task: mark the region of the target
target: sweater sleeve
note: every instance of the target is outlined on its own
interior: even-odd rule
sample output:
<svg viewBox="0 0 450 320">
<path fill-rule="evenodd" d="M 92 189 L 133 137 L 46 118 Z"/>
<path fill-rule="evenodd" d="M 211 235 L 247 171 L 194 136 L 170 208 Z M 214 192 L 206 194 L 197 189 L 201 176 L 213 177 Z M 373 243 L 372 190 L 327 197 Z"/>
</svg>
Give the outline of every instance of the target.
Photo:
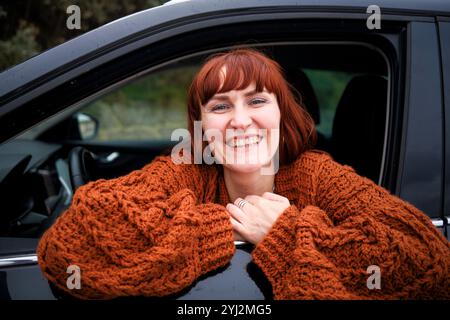
<svg viewBox="0 0 450 320">
<path fill-rule="evenodd" d="M 253 252 L 253 258 L 271 282 L 275 298 L 285 299 L 450 299 L 450 247 L 448 242 L 432 224 L 429 218 L 422 212 L 410 204 L 393 195 L 367 178 L 357 175 L 351 167 L 341 165 L 328 157 L 320 165 L 319 173 L 315 182 L 315 203 L 301 209 L 292 205 L 282 213 L 266 237 L 258 245 Z M 378 275 L 380 287 L 374 286 Z"/>
<path fill-rule="evenodd" d="M 175 165 L 166 157 L 160 157 L 142 169 L 116 179 L 95 181 L 82 186 L 76 191 L 71 205 L 43 235 L 38 245 L 37 254 L 40 267 L 46 278 L 58 287 L 76 298 L 87 299 L 109 299 L 124 296 L 163 296 L 176 293 L 192 284 L 199 276 L 228 263 L 234 252 L 233 234 L 229 216 L 224 207 L 213 203 L 200 204 L 198 190 L 202 187 L 197 173 L 183 171 L 182 166 Z M 67 270 L 72 264 L 80 269 L 80 289 L 69 289 L 67 284 L 71 275 Z"/>
</svg>

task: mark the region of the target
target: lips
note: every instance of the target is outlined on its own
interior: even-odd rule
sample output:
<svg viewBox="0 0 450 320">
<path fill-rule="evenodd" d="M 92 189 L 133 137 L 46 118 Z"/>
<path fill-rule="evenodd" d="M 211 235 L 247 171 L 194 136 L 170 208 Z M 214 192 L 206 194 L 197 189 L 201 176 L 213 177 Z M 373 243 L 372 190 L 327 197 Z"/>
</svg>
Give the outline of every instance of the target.
<svg viewBox="0 0 450 320">
<path fill-rule="evenodd" d="M 254 136 L 235 137 L 228 140 L 226 144 L 231 147 L 234 148 L 239 148 L 259 144 L 263 137 L 258 135 L 252 135 Z"/>
</svg>

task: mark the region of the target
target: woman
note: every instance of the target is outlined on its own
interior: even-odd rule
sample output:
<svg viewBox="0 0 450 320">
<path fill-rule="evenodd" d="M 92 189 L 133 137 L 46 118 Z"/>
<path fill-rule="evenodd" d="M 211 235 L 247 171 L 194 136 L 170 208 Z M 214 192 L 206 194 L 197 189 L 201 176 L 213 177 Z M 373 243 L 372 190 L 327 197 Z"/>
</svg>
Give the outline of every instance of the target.
<svg viewBox="0 0 450 320">
<path fill-rule="evenodd" d="M 298 104 L 283 77 L 279 65 L 258 51 L 247 49 L 238 49 L 211 57 L 195 77 L 189 91 L 189 128 L 194 137 L 195 121 L 200 121 L 206 142 L 194 144 L 193 153 L 212 154 L 215 164 L 190 164 L 191 155 L 186 152 L 176 152 L 171 156 L 160 156 L 143 168 L 120 178 L 92 182 L 78 189 L 70 207 L 43 236 L 38 247 L 39 264 L 45 276 L 59 288 L 78 298 L 113 298 L 123 296 L 163 296 L 176 293 L 189 286 L 200 276 L 229 263 L 235 249 L 234 240 L 244 240 L 255 245 L 252 256 L 272 285 L 274 297 L 278 299 L 349 299 L 450 298 L 450 246 L 425 214 L 366 178 L 357 175 L 351 167 L 338 164 L 326 153 L 312 149 L 316 136 L 311 118 Z M 67 289 L 68 276 L 67 268 L 76 265 L 81 272 L 81 289 Z M 377 270 L 381 282 L 370 287 L 368 270 Z"/>
</svg>

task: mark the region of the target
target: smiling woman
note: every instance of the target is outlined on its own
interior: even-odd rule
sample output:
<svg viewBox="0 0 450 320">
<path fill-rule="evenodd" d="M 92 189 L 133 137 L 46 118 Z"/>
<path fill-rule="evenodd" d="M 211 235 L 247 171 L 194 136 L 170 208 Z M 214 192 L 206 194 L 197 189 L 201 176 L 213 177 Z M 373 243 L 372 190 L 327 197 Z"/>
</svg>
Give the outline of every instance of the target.
<svg viewBox="0 0 450 320">
<path fill-rule="evenodd" d="M 45 276 L 59 288 L 78 298 L 114 298 L 124 296 L 165 296 L 177 293 L 193 284 L 199 277 L 228 264 L 235 251 L 234 239 L 253 244 L 252 259 L 270 282 L 275 299 L 357 299 L 450 298 L 450 246 L 424 213 L 366 178 L 358 175 L 353 168 L 338 163 L 326 152 L 312 149 L 315 141 L 314 124 L 301 103 L 297 102 L 277 63 L 258 51 L 247 49 L 237 49 L 210 57 L 198 73 L 190 86 L 188 103 L 189 127 L 192 133 L 195 121 L 202 121 L 202 129 L 208 138 L 201 148 L 209 147 L 217 161 L 214 165 L 176 164 L 170 156 L 160 156 L 141 169 L 115 179 L 90 182 L 77 190 L 71 206 L 41 238 L 38 249 L 39 264 Z M 77 265 L 81 272 L 81 290 L 67 289 L 67 267 Z M 372 270 L 375 265 L 383 287 L 369 285 L 367 270 Z M 266 166 L 276 167 L 279 153 L 280 169 L 269 173 L 261 169 Z M 231 157 L 244 153 L 243 162 L 228 162 Z M 249 161 L 255 152 L 261 157 Z M 212 140 L 211 129 L 218 133 Z"/>
<path fill-rule="evenodd" d="M 193 123 L 197 120 L 202 120 L 202 126 L 205 131 L 212 129 L 218 130 L 228 140 L 235 140 L 238 136 L 255 135 L 255 131 L 264 130 L 269 134 L 262 145 L 266 146 L 272 141 L 271 133 L 277 134 L 266 156 L 266 161 L 271 160 L 279 146 L 281 164 L 289 163 L 296 159 L 300 153 L 311 148 L 315 143 L 317 139 L 313 120 L 306 110 L 296 102 L 287 82 L 283 77 L 280 66 L 274 61 L 257 51 L 248 49 L 237 49 L 231 54 L 219 54 L 212 56 L 198 73 L 192 82 L 188 95 L 189 131 L 193 134 Z M 223 154 L 227 145 L 213 144 L 212 148 L 217 147 L 219 153 Z M 281 131 L 281 142 L 279 145 L 278 132 Z"/>
</svg>

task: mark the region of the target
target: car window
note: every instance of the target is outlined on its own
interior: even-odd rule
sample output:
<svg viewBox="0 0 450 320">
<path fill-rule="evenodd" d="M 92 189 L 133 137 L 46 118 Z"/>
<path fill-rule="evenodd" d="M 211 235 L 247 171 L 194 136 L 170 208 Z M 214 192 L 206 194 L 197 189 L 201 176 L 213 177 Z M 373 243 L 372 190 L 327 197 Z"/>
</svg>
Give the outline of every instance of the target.
<svg viewBox="0 0 450 320">
<path fill-rule="evenodd" d="M 190 66 L 184 66 L 155 73 L 125 86 L 114 92 L 84 107 L 80 112 L 90 115 L 99 121 L 99 130 L 93 141 L 142 140 L 166 140 L 175 128 L 186 128 L 186 98 L 187 88 L 198 67 Z M 311 69 L 304 69 L 315 91 L 320 109 L 321 120 L 316 129 L 329 139 L 332 131 L 333 120 L 339 100 L 347 84 L 354 74 L 345 72 Z"/>
<path fill-rule="evenodd" d="M 39 237 L 67 207 L 73 193 L 69 187 L 73 179 L 82 175 L 72 171 L 74 160 L 79 160 L 83 154 L 71 152 L 81 145 L 95 155 L 95 166 L 91 164 L 89 181 L 103 178 L 107 179 L 120 176 L 142 167 L 172 145 L 152 142 L 164 140 L 170 142 L 171 133 L 177 128 L 187 128 L 187 90 L 202 61 L 211 52 L 195 54 L 149 66 L 145 74 L 139 73 L 125 80 L 119 79 L 113 83 L 115 89 L 96 92 L 91 98 L 82 101 L 47 119 L 14 141 L 18 144 L 10 146 L 16 150 L 36 150 L 48 143 L 48 151 L 33 155 L 33 169 L 25 181 L 8 187 L 14 191 L 23 185 L 30 186 L 26 195 L 33 198 L 34 204 L 30 202 L 29 215 L 23 212 L 22 203 L 11 197 L 10 205 L 18 215 L 3 223 L 4 229 L 0 231 L 0 237 Z M 299 72 L 289 72 L 291 76 L 288 81 L 302 96 L 309 111 L 316 114 L 318 131 L 322 134 L 317 148 L 328 151 L 336 161 L 352 166 L 356 171 L 378 183 L 380 177 L 385 134 L 389 72 L 384 60 L 379 57 L 379 53 L 364 46 L 340 44 L 307 44 L 294 45 L 271 45 L 266 48 L 286 71 L 303 71 L 307 79 Z M 94 81 L 102 82 L 107 80 L 96 75 Z M 147 141 L 151 143 L 131 143 L 134 141 Z M 364 61 L 376 61 L 368 66 Z M 309 103 L 314 101 L 313 96 L 317 96 L 317 103 Z M 347 63 L 351 55 L 352 64 Z M 312 87 L 307 89 L 308 80 Z M 35 193 L 39 189 L 47 191 Z M 81 139 L 76 135 L 80 131 Z"/>
<path fill-rule="evenodd" d="M 309 79 L 317 97 L 318 103 L 320 107 L 320 122 L 316 127 L 317 130 L 327 138 L 331 137 L 334 116 L 340 99 L 345 88 L 350 80 L 354 75 L 354 74 L 347 72 L 316 69 L 309 69 L 307 68 L 303 70 Z"/>
<path fill-rule="evenodd" d="M 130 141 L 143 140 L 168 140 L 174 129 L 187 127 L 187 116 L 186 103 L 187 89 L 198 67 L 194 66 L 179 66 L 150 74 L 117 90 L 91 103 L 79 110 L 80 113 L 89 115 L 98 121 L 98 131 L 92 141 L 111 141 L 126 140 Z"/>
</svg>

